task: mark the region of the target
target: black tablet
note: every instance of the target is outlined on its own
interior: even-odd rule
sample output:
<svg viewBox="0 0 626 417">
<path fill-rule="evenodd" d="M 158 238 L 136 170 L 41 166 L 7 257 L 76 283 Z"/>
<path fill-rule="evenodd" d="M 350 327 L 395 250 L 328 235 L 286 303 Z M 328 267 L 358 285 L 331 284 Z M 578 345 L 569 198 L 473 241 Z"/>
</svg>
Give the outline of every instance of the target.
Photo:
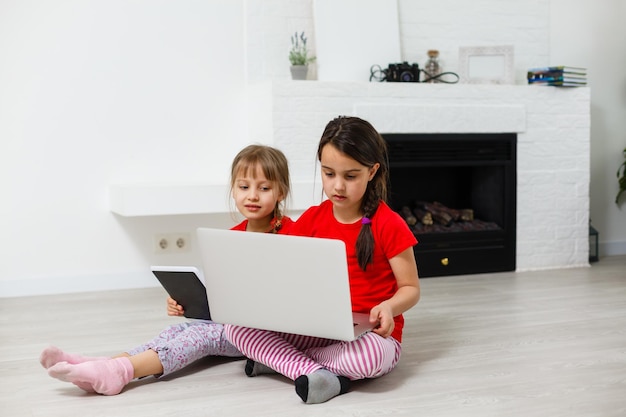
<svg viewBox="0 0 626 417">
<path fill-rule="evenodd" d="M 211 320 L 206 292 L 206 288 L 200 278 L 201 274 L 196 267 L 184 266 L 152 266 L 151 269 L 153 273 L 170 296 L 180 304 L 184 309 L 184 316 L 188 318 Z"/>
</svg>

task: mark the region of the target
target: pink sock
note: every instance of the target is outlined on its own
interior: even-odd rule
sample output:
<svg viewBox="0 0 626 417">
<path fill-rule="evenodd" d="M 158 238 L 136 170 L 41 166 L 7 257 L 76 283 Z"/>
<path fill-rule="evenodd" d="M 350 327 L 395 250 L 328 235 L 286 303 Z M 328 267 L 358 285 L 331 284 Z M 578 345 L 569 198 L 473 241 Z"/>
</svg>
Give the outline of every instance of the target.
<svg viewBox="0 0 626 417">
<path fill-rule="evenodd" d="M 43 367 L 47 369 L 59 362 L 66 362 L 70 364 L 77 364 L 89 361 L 111 359 L 108 357 L 94 357 L 82 356 L 75 354 L 65 353 L 60 349 L 54 346 L 50 346 L 43 350 L 40 356 L 40 362 Z"/>
<path fill-rule="evenodd" d="M 134 373 L 133 367 L 128 357 L 122 357 L 103 361 L 90 361 L 77 364 L 70 364 L 66 362 L 60 362 L 48 369 L 48 374 L 53 377 L 63 381 L 70 382 L 82 389 L 89 392 L 94 392 L 105 395 L 114 395 L 119 394 L 126 385 L 133 379 Z"/>
</svg>

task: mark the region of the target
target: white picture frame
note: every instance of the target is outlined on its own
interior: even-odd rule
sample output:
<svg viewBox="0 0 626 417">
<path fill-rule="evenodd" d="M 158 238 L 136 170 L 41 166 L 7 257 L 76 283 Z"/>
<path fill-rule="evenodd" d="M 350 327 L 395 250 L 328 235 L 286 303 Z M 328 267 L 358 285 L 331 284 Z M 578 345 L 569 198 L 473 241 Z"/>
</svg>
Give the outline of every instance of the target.
<svg viewBox="0 0 626 417">
<path fill-rule="evenodd" d="M 502 45 L 498 46 L 459 47 L 459 77 L 461 83 L 474 84 L 514 84 L 515 80 L 514 67 L 514 47 L 511 45 Z"/>
</svg>

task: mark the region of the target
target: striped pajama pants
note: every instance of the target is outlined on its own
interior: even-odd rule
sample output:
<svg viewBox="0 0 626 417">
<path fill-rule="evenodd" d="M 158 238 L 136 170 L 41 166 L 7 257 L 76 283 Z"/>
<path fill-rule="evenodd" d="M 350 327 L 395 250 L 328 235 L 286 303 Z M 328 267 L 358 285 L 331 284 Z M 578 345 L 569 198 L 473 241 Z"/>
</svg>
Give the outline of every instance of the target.
<svg viewBox="0 0 626 417">
<path fill-rule="evenodd" d="M 307 375 L 324 368 L 338 375 L 354 380 L 379 377 L 389 372 L 396 366 L 401 354 L 401 344 L 392 337 L 384 338 L 372 332 L 366 333 L 356 340 L 349 342 L 285 333 L 275 332 L 225 324 L 224 330 L 228 339 L 246 356 L 273 369 L 283 375 L 293 380 L 302 375 Z"/>
</svg>

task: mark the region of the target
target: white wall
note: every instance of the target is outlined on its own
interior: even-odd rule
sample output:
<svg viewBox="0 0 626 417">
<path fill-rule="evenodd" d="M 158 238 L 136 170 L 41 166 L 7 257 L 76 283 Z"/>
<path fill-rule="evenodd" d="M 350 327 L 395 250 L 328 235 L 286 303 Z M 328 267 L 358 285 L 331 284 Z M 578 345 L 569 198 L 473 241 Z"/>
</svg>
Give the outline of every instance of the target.
<svg viewBox="0 0 626 417">
<path fill-rule="evenodd" d="M 110 213 L 108 186 L 120 183 L 225 182 L 231 157 L 247 142 L 264 140 L 247 134 L 245 104 L 246 76 L 251 80 L 288 79 L 289 35 L 305 29 L 315 50 L 311 0 L 209 0 L 205 1 L 125 0 L 1 0 L 0 5 L 0 207 L 0 296 L 156 285 L 146 270 L 151 263 L 174 264 L 197 263 L 196 251 L 182 255 L 156 255 L 152 249 L 152 237 L 159 232 L 193 231 L 198 225 L 230 225 L 230 217 L 206 215 L 123 217 Z M 426 49 L 440 48 L 444 69 L 455 71 L 459 45 L 515 44 L 517 82 L 527 67 L 547 63 L 588 66 L 592 97 L 591 217 L 606 252 L 626 253 L 626 205 L 620 210 L 612 203 L 618 186 L 615 175 L 625 143 L 624 92 L 625 28 L 620 20 L 626 10 L 622 0 L 506 0 L 491 0 L 470 4 L 464 1 L 399 0 L 401 41 L 404 60 L 424 62 Z"/>
<path fill-rule="evenodd" d="M 552 0 L 552 20 L 551 57 L 554 62 L 580 62 L 590 69 L 588 78 L 591 86 L 592 101 L 591 118 L 591 166 L 590 217 L 594 226 L 600 233 L 600 255 L 626 254 L 626 202 L 620 207 L 613 203 L 618 190 L 617 169 L 623 161 L 622 151 L 626 146 L 626 78 L 624 70 L 626 66 L 626 31 L 623 23 L 626 16 L 626 3 L 622 0 L 603 0 L 599 2 L 590 0 Z M 567 19 L 560 16 L 562 10 L 568 10 Z"/>
<path fill-rule="evenodd" d="M 33 0 L 0 1 L 0 179 L 1 183 L 0 226 L 0 296 L 154 284 L 145 267 L 151 263 L 192 262 L 183 255 L 175 259 L 154 256 L 151 239 L 156 232 L 194 231 L 196 224 L 214 221 L 206 216 L 125 219 L 110 213 L 108 190 L 110 184 L 151 182 L 226 181 L 230 160 L 247 141 L 245 93 L 244 1 L 223 0 L 195 1 L 60 0 L 52 2 Z"/>
</svg>

